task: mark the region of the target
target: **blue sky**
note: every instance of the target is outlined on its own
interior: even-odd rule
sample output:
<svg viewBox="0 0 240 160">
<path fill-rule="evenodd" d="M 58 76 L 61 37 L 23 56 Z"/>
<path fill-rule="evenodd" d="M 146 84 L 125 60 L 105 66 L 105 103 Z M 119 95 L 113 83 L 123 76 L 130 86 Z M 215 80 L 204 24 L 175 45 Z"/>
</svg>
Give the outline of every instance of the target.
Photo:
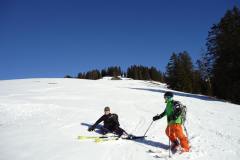
<svg viewBox="0 0 240 160">
<path fill-rule="evenodd" d="M 100 69 L 113 65 L 119 65 L 124 69 L 133 64 L 140 64 L 148 66 L 155 66 L 160 70 L 164 71 L 170 57 L 173 52 L 188 51 L 194 62 L 200 55 L 202 49 L 205 49 L 205 45 L 208 32 L 213 23 L 217 23 L 225 13 L 227 9 L 231 9 L 235 5 L 239 6 L 239 2 L 235 0 L 201 0 L 197 1 L 193 0 L 138 0 L 134 1 L 130 0 L 111 0 L 107 1 L 103 0 L 36 0 L 0 0 L 0 79 L 30 78 L 37 77 L 62 77 L 67 74 L 76 76 L 78 72 L 82 72 L 97 68 Z"/>
</svg>

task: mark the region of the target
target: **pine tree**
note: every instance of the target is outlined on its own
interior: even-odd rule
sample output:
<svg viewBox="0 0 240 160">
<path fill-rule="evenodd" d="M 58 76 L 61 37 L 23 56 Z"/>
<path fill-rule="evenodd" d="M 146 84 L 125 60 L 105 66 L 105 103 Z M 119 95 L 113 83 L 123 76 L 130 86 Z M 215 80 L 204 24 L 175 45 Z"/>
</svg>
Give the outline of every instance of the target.
<svg viewBox="0 0 240 160">
<path fill-rule="evenodd" d="M 151 80 L 156 81 L 163 82 L 163 77 L 162 73 L 155 68 L 156 67 L 151 67 L 149 70 L 149 72 Z"/>
<path fill-rule="evenodd" d="M 192 92 L 193 91 L 192 84 L 193 86 L 192 82 L 193 70 L 193 66 L 191 58 L 187 52 L 185 50 L 183 53 L 179 53 L 179 66 L 177 74 L 179 78 L 179 80 L 181 83 L 181 87 L 180 87 L 182 91 L 188 92 Z"/>
<path fill-rule="evenodd" d="M 96 80 L 101 78 L 101 74 L 99 70 L 95 69 L 95 70 L 88 71 L 86 74 L 86 79 Z"/>
<path fill-rule="evenodd" d="M 101 76 L 103 77 L 107 76 L 107 71 L 104 69 L 102 69 L 101 72 Z"/>
<path fill-rule="evenodd" d="M 174 53 L 172 55 L 168 64 L 167 63 L 166 72 L 166 81 L 170 88 L 181 91 L 189 92 L 193 92 L 193 65 L 191 59 L 191 58 L 187 52 L 185 51 L 183 52 L 178 54 Z"/>
<path fill-rule="evenodd" d="M 218 24 L 214 24 L 209 32 L 207 44 L 208 51 L 207 55 L 210 57 L 210 61 L 212 66 L 211 72 L 212 74 L 213 94 L 220 98 L 222 98 L 240 104 L 240 93 L 239 95 L 240 87 L 240 76 L 239 72 L 240 68 L 240 27 L 240 12 L 239 8 L 235 7 L 231 10 L 228 10 L 224 16 Z"/>
<path fill-rule="evenodd" d="M 177 89 L 180 88 L 177 81 L 177 72 L 178 62 L 178 58 L 176 54 L 177 53 L 173 53 L 166 67 L 166 81 L 169 87 L 173 89 Z"/>
<path fill-rule="evenodd" d="M 69 75 L 65 75 L 64 78 L 73 78 L 73 77 Z"/>
<path fill-rule="evenodd" d="M 207 95 L 212 96 L 212 80 L 211 67 L 210 63 L 209 58 L 206 53 L 203 52 L 200 59 L 196 61 L 197 67 L 197 71 L 199 72 L 200 76 L 201 92 L 203 94 Z"/>
<path fill-rule="evenodd" d="M 113 67 L 108 67 L 107 72 L 107 76 L 118 77 L 116 76 L 121 76 L 122 72 L 120 67 L 118 66 L 111 66 Z"/>
</svg>

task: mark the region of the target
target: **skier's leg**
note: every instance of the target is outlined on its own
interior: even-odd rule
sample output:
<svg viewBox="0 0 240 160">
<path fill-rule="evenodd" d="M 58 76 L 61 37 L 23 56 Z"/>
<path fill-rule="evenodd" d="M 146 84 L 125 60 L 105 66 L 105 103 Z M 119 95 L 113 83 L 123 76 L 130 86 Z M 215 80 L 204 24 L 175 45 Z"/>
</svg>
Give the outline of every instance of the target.
<svg viewBox="0 0 240 160">
<path fill-rule="evenodd" d="M 189 151 L 189 145 L 187 137 L 184 135 L 183 130 L 181 124 L 176 124 L 175 131 L 176 129 L 176 135 L 180 142 L 180 144 L 183 150 L 187 152 Z"/>
<path fill-rule="evenodd" d="M 121 131 L 122 129 L 122 133 L 126 135 L 129 135 L 125 130 L 119 127 L 120 129 Z"/>
<path fill-rule="evenodd" d="M 110 130 L 104 127 L 101 127 L 100 131 L 102 135 L 103 134 L 104 135 L 111 132 Z"/>
<path fill-rule="evenodd" d="M 169 124 L 171 125 L 168 125 L 165 131 L 167 136 L 168 136 L 171 142 L 174 143 L 177 139 L 177 137 L 175 136 L 173 124 Z"/>
<path fill-rule="evenodd" d="M 170 145 L 170 148 L 173 154 L 174 153 L 176 152 L 179 145 L 179 142 L 176 135 L 176 127 L 175 125 L 177 124 L 173 124 L 169 125 L 169 126 L 166 130 L 166 132 L 171 142 L 172 143 L 168 145 Z"/>
<path fill-rule="evenodd" d="M 114 131 L 114 133 L 118 135 L 120 137 L 124 134 L 128 135 L 126 131 L 119 127 L 116 127 Z"/>
</svg>

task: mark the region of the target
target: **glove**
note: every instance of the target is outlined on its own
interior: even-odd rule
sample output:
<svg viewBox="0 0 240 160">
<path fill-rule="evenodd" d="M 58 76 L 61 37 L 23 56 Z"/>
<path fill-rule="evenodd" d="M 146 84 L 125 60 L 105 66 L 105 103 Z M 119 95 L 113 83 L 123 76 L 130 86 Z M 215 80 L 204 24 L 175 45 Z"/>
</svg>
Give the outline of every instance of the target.
<svg viewBox="0 0 240 160">
<path fill-rule="evenodd" d="M 90 132 L 94 130 L 94 127 L 92 126 L 88 128 L 89 133 Z"/>
<path fill-rule="evenodd" d="M 157 115 L 153 117 L 153 121 L 155 121 L 161 118 L 160 115 Z"/>
</svg>

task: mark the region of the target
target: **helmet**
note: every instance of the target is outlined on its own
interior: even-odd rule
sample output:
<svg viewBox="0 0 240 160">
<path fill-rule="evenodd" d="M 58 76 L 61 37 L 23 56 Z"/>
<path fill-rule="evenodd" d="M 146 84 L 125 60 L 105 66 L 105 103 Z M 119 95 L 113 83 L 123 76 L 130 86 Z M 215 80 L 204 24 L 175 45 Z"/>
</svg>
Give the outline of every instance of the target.
<svg viewBox="0 0 240 160">
<path fill-rule="evenodd" d="M 173 93 L 168 91 L 166 93 L 165 91 L 164 98 L 172 98 L 173 97 Z"/>
<path fill-rule="evenodd" d="M 108 106 L 104 108 L 104 111 L 110 111 L 110 106 L 109 108 Z"/>
</svg>

